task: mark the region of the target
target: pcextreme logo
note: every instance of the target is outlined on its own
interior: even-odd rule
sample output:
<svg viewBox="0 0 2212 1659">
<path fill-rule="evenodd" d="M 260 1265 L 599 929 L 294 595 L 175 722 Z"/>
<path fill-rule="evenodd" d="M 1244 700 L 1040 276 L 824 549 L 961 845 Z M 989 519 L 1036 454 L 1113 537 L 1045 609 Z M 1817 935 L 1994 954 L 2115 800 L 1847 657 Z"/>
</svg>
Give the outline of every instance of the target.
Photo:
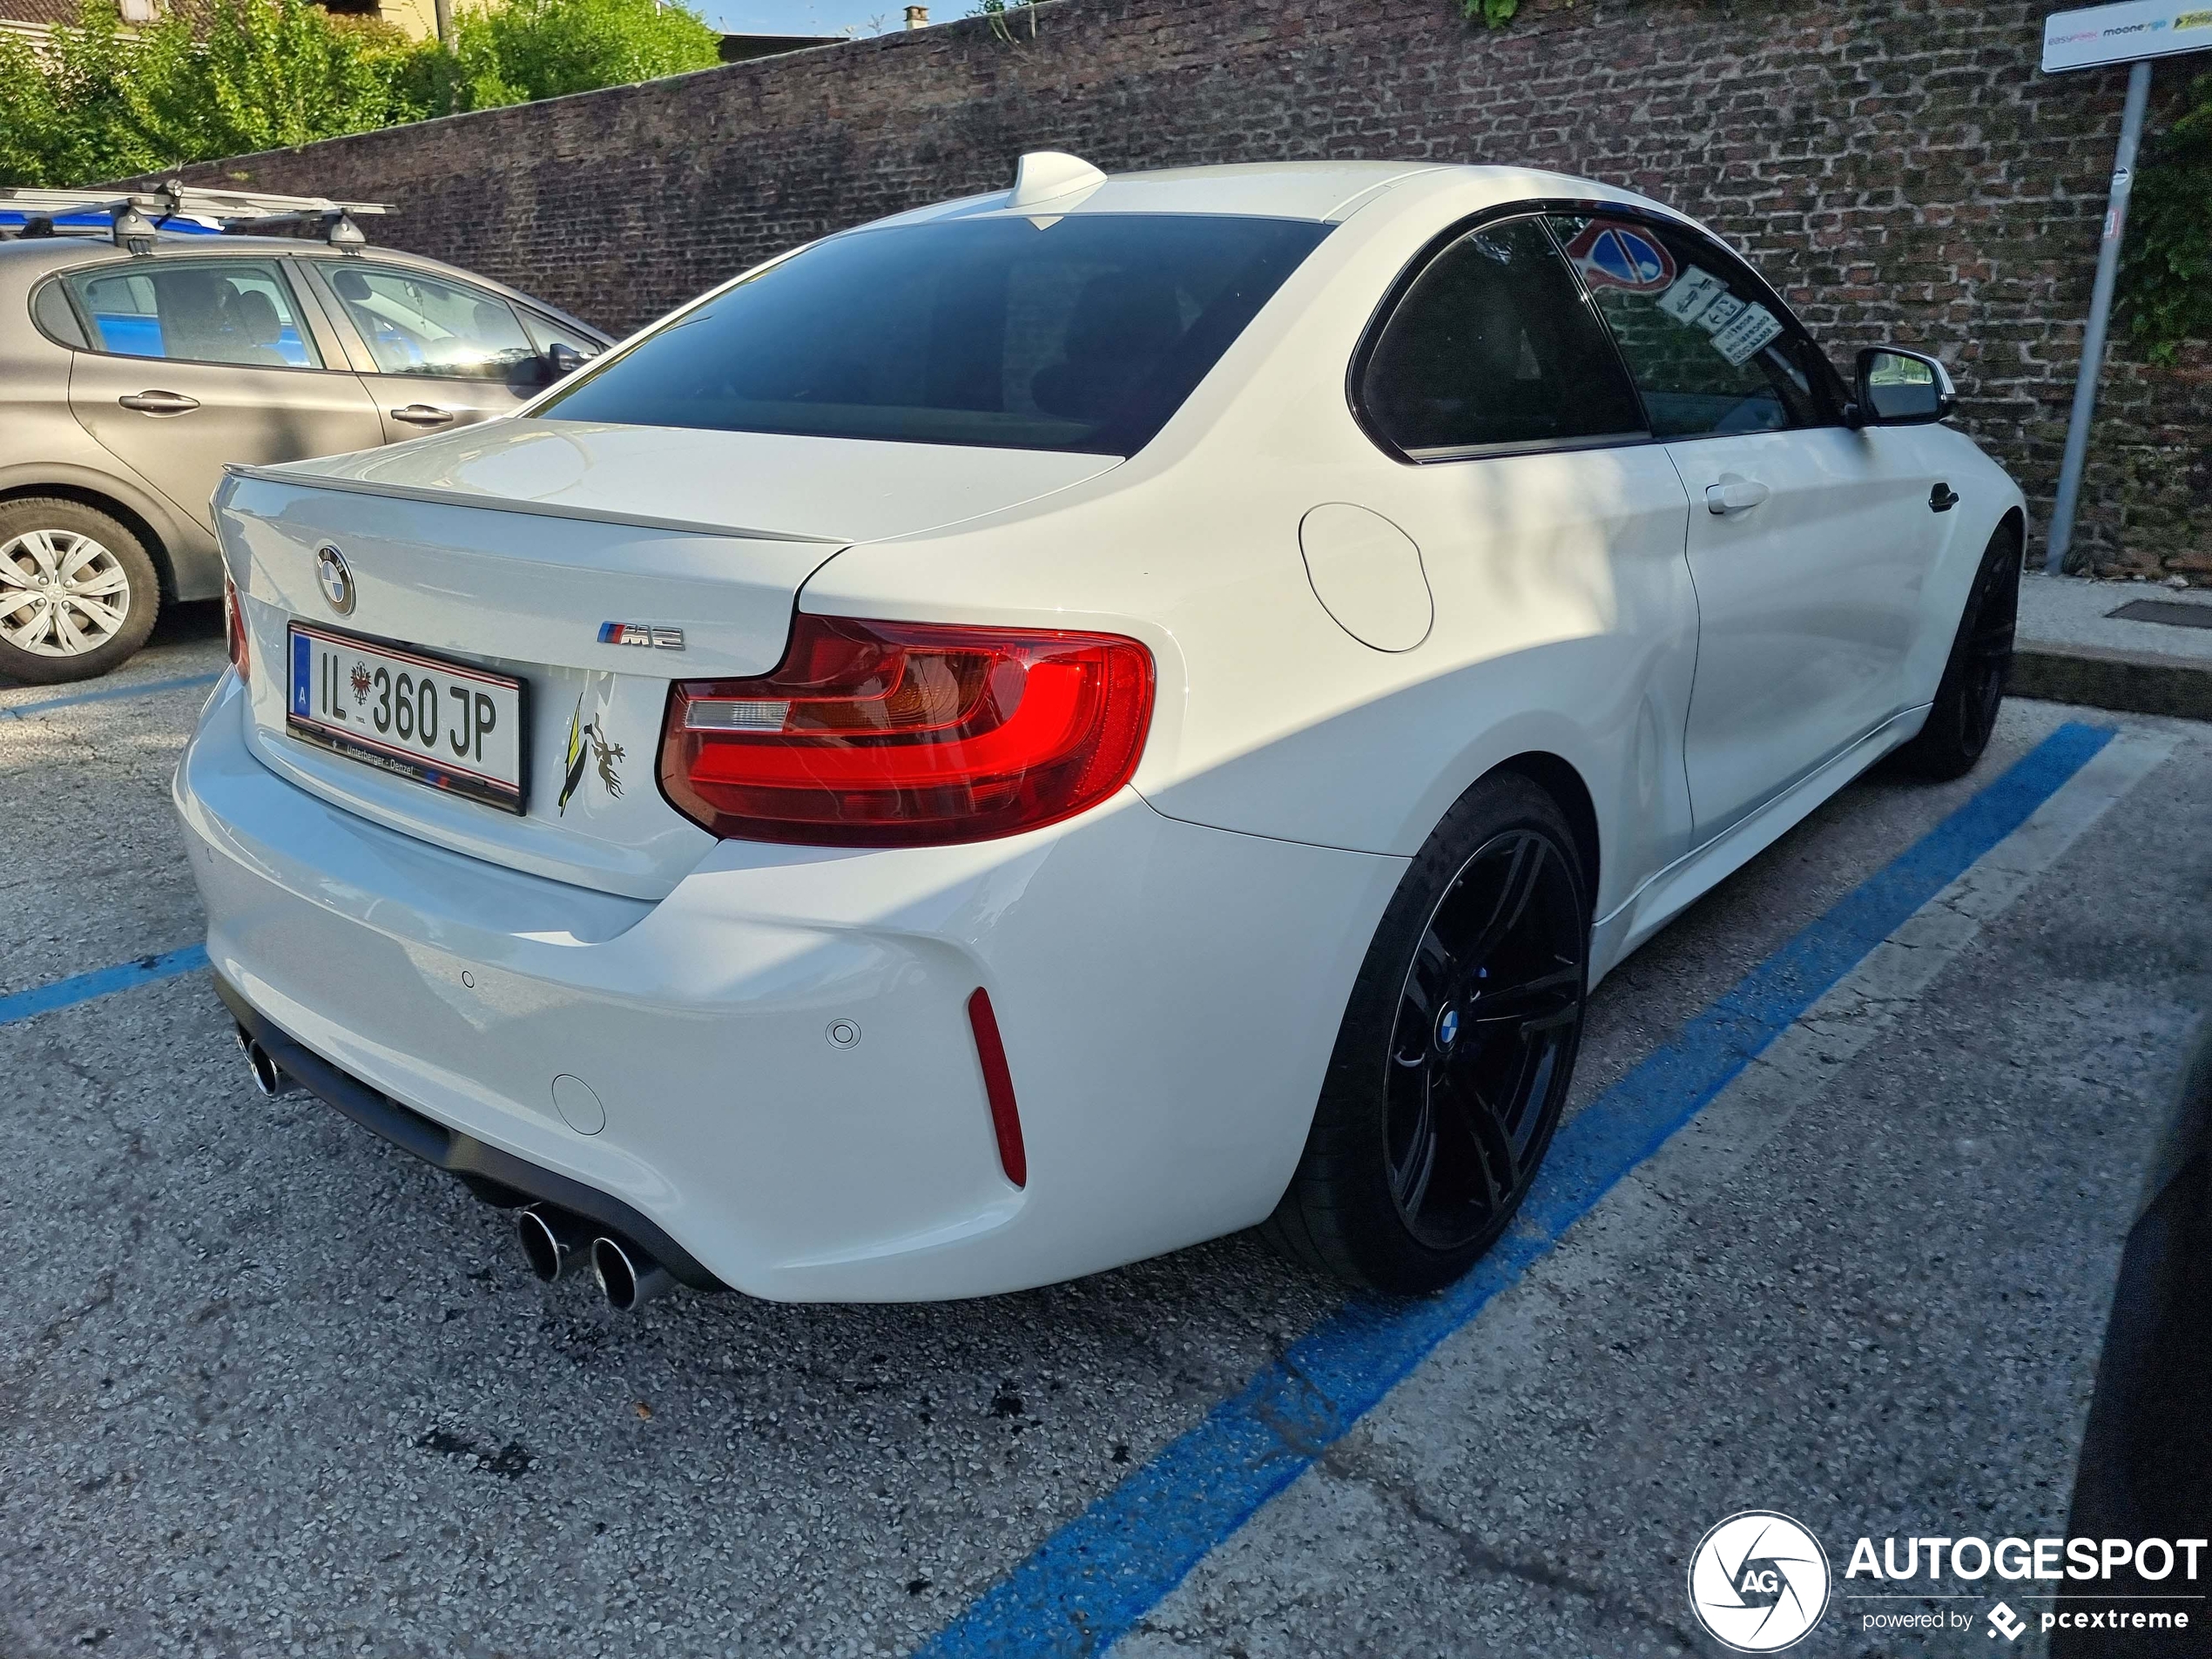
<svg viewBox="0 0 2212 1659">
<path fill-rule="evenodd" d="M 1731 1515 L 1707 1532 L 1690 1557 L 1688 1593 L 1694 1615 L 1710 1635 L 1732 1650 L 1747 1653 L 1774 1653 L 1801 1641 L 1820 1620 L 1829 1601 L 1831 1572 L 1825 1554 L 1810 1531 L 1792 1519 L 1775 1512 L 1754 1510 Z"/>
<path fill-rule="evenodd" d="M 1902 1598 L 1892 1587 L 1921 1580 L 1931 1599 L 1956 1601 L 1993 1578 L 2021 1585 L 2012 1595 L 2036 1595 L 2035 1583 L 2070 1582 L 2066 1599 L 2025 1617 L 2001 1599 L 1986 1613 L 1989 1639 L 2013 1642 L 2030 1629 L 2137 1631 L 2186 1635 L 2202 1629 L 2205 1595 L 2196 1588 L 2201 1561 L 2209 1547 L 2207 1539 L 1983 1538 L 1966 1537 L 1858 1538 L 1845 1569 L 1843 1599 L 1882 1604 L 1852 1615 L 1865 1631 L 1965 1629 L 1972 1621 L 1959 1612 L 1892 1609 Z M 2126 1593 L 2101 1593 L 2096 1588 L 2123 1571 L 2133 1575 Z M 1883 1591 L 1853 1595 L 1854 1580 L 1879 1582 Z"/>
</svg>

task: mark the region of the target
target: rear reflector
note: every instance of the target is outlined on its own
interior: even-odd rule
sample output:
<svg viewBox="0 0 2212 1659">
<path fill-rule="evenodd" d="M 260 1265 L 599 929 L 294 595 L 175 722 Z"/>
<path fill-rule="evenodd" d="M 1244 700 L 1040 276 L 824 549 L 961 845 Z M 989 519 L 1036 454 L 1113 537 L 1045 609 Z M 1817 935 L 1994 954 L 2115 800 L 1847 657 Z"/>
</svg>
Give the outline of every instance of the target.
<svg viewBox="0 0 2212 1659">
<path fill-rule="evenodd" d="M 241 682 L 250 678 L 250 658 L 247 635 L 242 613 L 242 605 L 233 583 L 226 574 L 223 595 L 229 658 Z"/>
<path fill-rule="evenodd" d="M 840 846 L 914 846 L 984 840 L 1038 827 L 1076 814 L 1114 794 L 1136 770 L 1150 722 L 1155 678 L 1151 654 L 1140 642 L 1113 635 L 851 620 L 799 614 L 783 664 L 761 678 L 674 685 L 663 732 L 659 779 L 666 799 L 687 817 L 722 838 Z"/>
<path fill-rule="evenodd" d="M 985 989 L 978 988 L 968 1000 L 968 1011 L 975 1042 L 1001 1165 L 1008 1178 L 1015 1187 L 1026 1186 L 1026 1157 L 1013 1086 L 992 1004 Z"/>
</svg>

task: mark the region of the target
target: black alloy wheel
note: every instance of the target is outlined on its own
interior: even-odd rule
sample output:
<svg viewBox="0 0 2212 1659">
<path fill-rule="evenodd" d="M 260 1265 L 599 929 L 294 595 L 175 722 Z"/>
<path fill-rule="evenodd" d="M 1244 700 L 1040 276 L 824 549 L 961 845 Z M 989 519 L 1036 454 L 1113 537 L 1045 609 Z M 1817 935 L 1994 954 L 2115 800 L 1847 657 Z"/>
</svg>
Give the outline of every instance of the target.
<svg viewBox="0 0 2212 1659">
<path fill-rule="evenodd" d="M 1387 1065 L 1385 1123 L 1391 1196 L 1408 1231 L 1430 1250 L 1451 1252 L 1489 1244 L 1518 1206 L 1555 1122 L 1581 1031 L 1585 971 L 1581 908 L 1566 850 L 1539 829 L 1514 829 L 1492 837 L 1469 859 L 1437 905 L 1406 974 Z"/>
<path fill-rule="evenodd" d="M 1588 968 L 1589 904 L 1574 833 L 1554 799 L 1526 776 L 1497 772 L 1467 792 L 1413 860 L 1390 905 L 1354 986 L 1299 1169 L 1263 1232 L 1289 1256 L 1368 1288 L 1404 1294 L 1435 1290 L 1460 1277 L 1501 1235 L 1527 1195 L 1564 1105 L 1581 1035 Z"/>
<path fill-rule="evenodd" d="M 1964 605 L 1954 643 L 1923 731 L 1897 752 L 1897 762 L 1903 770 L 1930 779 L 1944 780 L 1962 776 L 1980 759 L 1993 732 L 2012 667 L 2017 624 L 2020 575 L 2020 546 L 2010 526 L 2000 528 L 1986 548 Z"/>
</svg>

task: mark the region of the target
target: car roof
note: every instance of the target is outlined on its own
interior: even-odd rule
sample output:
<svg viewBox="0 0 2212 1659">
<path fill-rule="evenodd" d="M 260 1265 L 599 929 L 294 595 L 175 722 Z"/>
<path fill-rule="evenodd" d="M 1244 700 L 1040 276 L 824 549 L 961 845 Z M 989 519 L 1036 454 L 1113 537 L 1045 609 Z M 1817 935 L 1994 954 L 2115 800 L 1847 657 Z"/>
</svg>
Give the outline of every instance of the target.
<svg viewBox="0 0 2212 1659">
<path fill-rule="evenodd" d="M 1500 165 L 1352 160 L 1278 162 L 1186 167 L 1107 175 L 1091 185 L 1016 209 L 1006 190 L 932 206 L 877 221 L 866 228 L 993 215 L 1178 213 L 1245 216 L 1339 222 L 1382 193 L 1418 179 L 1434 186 L 1485 186 L 1498 203 L 1539 198 L 1654 205 L 1633 192 L 1569 175 Z"/>
<path fill-rule="evenodd" d="M 158 237 L 152 255 L 132 255 L 103 235 L 77 233 L 0 241 L 0 281 L 24 287 L 49 272 L 112 263 L 125 264 L 145 257 L 161 263 L 198 258 L 236 258 L 245 255 L 281 253 L 336 261 L 355 257 L 320 241 L 295 237 L 165 233 Z M 471 270 L 394 247 L 373 246 L 361 251 L 361 255 L 380 262 L 405 266 L 432 274 L 445 274 L 490 290 L 604 340 L 615 337 L 537 297 Z"/>
</svg>

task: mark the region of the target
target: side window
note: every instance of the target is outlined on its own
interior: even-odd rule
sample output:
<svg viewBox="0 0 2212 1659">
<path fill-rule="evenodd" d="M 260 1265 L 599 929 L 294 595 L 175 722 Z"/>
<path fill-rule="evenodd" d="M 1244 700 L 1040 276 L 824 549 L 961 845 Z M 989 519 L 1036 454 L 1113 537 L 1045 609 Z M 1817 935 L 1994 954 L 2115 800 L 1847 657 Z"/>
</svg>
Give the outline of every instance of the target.
<svg viewBox="0 0 2212 1659">
<path fill-rule="evenodd" d="M 1794 320 L 1769 307 L 1735 257 L 1696 233 L 1633 219 L 1560 215 L 1550 221 L 1562 246 L 1612 330 L 1644 403 L 1654 435 L 1663 439 L 1750 433 L 1819 424 L 1829 419 L 1825 365 Z"/>
<path fill-rule="evenodd" d="M 534 342 L 541 352 L 549 353 L 555 345 L 564 345 L 587 360 L 598 354 L 605 348 L 599 341 L 556 322 L 539 313 L 526 311 L 522 314 Z"/>
<path fill-rule="evenodd" d="M 90 350 L 90 342 L 61 282 L 50 280 L 37 287 L 32 300 L 32 317 L 42 332 L 58 343 L 81 350 Z"/>
<path fill-rule="evenodd" d="M 368 348 L 379 371 L 388 374 L 440 378 L 508 380 L 538 355 L 508 302 L 493 294 L 408 269 L 349 259 L 320 266 Z"/>
<path fill-rule="evenodd" d="M 1539 447 L 1605 437 L 1642 435 L 1644 421 L 1613 347 L 1539 219 L 1527 217 L 1486 224 L 1452 244 L 1421 271 L 1382 329 L 1359 378 L 1359 405 L 1376 432 L 1415 458 L 1438 458 L 1495 446 Z"/>
<path fill-rule="evenodd" d="M 287 280 L 276 262 L 190 259 L 134 260 L 73 275 L 67 280 L 92 330 L 91 349 L 117 354 L 239 366 L 320 368 L 322 362 L 311 337 L 302 327 Z"/>
</svg>

